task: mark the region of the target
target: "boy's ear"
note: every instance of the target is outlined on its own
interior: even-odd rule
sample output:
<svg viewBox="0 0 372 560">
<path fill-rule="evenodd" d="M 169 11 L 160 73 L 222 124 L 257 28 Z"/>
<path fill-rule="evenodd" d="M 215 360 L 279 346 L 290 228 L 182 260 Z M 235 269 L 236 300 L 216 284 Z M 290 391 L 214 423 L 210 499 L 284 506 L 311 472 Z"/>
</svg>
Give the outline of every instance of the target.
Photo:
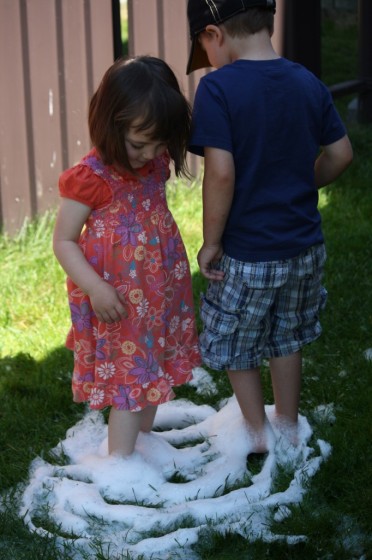
<svg viewBox="0 0 372 560">
<path fill-rule="evenodd" d="M 217 39 L 218 43 L 220 43 L 222 39 L 223 42 L 223 34 L 222 29 L 218 26 L 211 24 L 206 27 L 204 31 L 208 34 L 210 39 Z"/>
</svg>

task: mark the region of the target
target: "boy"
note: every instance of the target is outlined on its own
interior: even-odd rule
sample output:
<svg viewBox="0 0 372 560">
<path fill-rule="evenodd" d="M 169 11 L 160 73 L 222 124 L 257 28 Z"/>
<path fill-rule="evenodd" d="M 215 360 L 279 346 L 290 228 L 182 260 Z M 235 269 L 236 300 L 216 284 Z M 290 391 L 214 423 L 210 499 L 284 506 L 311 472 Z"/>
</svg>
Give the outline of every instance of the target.
<svg viewBox="0 0 372 560">
<path fill-rule="evenodd" d="M 204 157 L 203 202 L 203 244 L 197 257 L 201 272 L 210 282 L 201 306 L 201 316 L 204 328 L 200 340 L 204 363 L 216 370 L 227 370 L 232 387 L 254 441 L 254 454 L 268 451 L 268 433 L 261 385 L 260 368 L 263 359 L 268 357 L 274 394 L 276 423 L 296 445 L 301 376 L 301 348 L 320 336 L 319 311 L 325 306 L 326 290 L 320 285 L 326 256 L 318 208 L 318 189 L 334 181 L 350 164 L 353 156 L 350 142 L 327 89 L 316 77 L 300 65 L 280 57 L 274 50 L 271 41 L 276 0 L 188 0 L 188 15 L 192 44 L 187 72 L 212 65 L 216 70 L 201 79 L 196 94 L 193 112 L 193 125 L 189 150 Z"/>
</svg>

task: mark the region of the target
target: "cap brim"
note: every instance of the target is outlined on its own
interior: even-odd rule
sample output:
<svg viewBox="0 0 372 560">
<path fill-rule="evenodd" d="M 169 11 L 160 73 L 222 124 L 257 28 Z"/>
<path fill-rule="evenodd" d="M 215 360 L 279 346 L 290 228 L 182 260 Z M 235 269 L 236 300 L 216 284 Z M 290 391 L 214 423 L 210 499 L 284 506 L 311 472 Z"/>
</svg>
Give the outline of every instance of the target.
<svg viewBox="0 0 372 560">
<path fill-rule="evenodd" d="M 210 67 L 211 65 L 208 59 L 206 52 L 202 48 L 198 40 L 197 36 L 195 36 L 192 41 L 191 49 L 186 72 L 187 75 L 196 70 L 203 68 Z"/>
</svg>

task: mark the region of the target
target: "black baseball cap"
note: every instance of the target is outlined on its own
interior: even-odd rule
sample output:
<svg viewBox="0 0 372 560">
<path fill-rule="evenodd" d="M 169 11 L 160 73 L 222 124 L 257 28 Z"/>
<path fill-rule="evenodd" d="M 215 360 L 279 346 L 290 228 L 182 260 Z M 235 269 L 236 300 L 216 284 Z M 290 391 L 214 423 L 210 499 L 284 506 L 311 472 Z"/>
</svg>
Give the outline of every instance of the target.
<svg viewBox="0 0 372 560">
<path fill-rule="evenodd" d="M 192 43 L 191 50 L 187 66 L 187 75 L 193 71 L 202 68 L 210 66 L 207 56 L 201 47 L 197 38 L 198 34 L 204 30 L 209 24 L 218 25 L 232 17 L 253 7 L 261 7 L 268 8 L 275 12 L 276 4 L 276 0 L 188 0 L 187 12 Z"/>
</svg>

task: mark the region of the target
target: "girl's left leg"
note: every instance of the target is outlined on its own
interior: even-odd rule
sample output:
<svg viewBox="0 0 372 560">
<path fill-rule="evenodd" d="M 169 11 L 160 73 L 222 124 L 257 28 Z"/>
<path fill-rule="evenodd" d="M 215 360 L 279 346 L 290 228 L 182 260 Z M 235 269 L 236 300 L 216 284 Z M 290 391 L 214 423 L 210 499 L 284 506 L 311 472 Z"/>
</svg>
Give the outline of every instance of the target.
<svg viewBox="0 0 372 560">
<path fill-rule="evenodd" d="M 134 412 L 126 410 L 118 410 L 112 407 L 110 411 L 108 426 L 108 445 L 109 455 L 113 454 L 126 457 L 133 453 L 139 432 L 140 431 L 148 432 L 151 431 L 157 408 L 156 406 L 150 406 L 138 412 Z"/>
<path fill-rule="evenodd" d="M 157 410 L 157 406 L 148 406 L 139 413 L 141 415 L 140 430 L 144 432 L 150 432 L 152 429 Z"/>
</svg>

